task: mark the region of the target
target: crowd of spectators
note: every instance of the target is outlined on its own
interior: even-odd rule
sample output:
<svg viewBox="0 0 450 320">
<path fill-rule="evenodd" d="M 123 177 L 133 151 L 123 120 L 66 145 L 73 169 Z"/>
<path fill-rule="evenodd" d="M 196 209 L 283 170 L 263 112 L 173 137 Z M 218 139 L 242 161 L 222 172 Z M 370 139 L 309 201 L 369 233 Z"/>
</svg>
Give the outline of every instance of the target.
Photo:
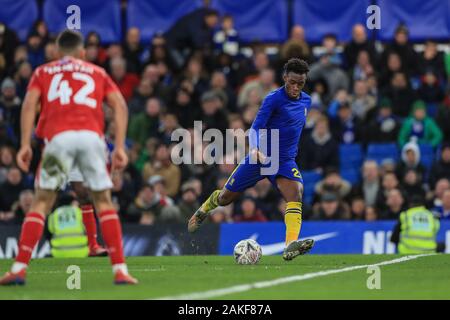
<svg viewBox="0 0 450 320">
<path fill-rule="evenodd" d="M 333 33 L 325 35 L 321 44 L 313 46 L 304 39 L 308 29 L 294 25 L 286 42 L 276 45 L 278 53 L 268 55 L 265 44 L 244 44 L 251 48 L 252 55 L 244 54 L 231 16 L 222 16 L 210 8 L 201 8 L 179 19 L 167 32 L 155 34 L 150 43 L 144 43 L 137 28 L 128 29 L 122 43 L 103 44 L 99 35 L 94 30 L 85 38 L 86 60 L 105 68 L 124 95 L 129 109 L 129 123 L 127 141 L 130 162 L 123 174 L 113 174 L 113 199 L 124 222 L 146 224 L 175 221 L 185 222 L 212 191 L 223 186 L 236 165 L 232 164 L 173 164 L 170 155 L 174 144 L 171 140 L 171 133 L 178 128 L 192 130 L 195 120 L 202 121 L 203 129 L 216 128 L 223 132 L 228 128 L 245 130 L 249 128 L 265 95 L 282 84 L 282 66 L 289 58 L 298 57 L 310 62 L 310 71 L 305 91 L 312 96 L 312 104 L 299 146 L 298 163 L 301 171 L 320 173 L 323 177 L 315 186 L 313 199 L 303 206 L 304 219 L 328 220 L 335 219 L 365 220 L 396 219 L 414 193 L 422 195 L 427 205 L 442 217 L 450 218 L 450 54 L 438 51 L 437 43 L 431 40 L 425 41 L 423 52 L 416 51 L 408 39 L 408 26 L 399 25 L 391 42 L 377 46 L 368 38 L 365 27 L 358 24 L 353 27 L 351 41 L 341 44 Z M 33 172 L 25 174 L 16 167 L 15 158 L 20 139 L 20 110 L 30 76 L 37 66 L 57 58 L 54 35 L 50 34 L 44 21 L 36 21 L 24 44 L 18 41 L 14 31 L 0 23 L 0 224 L 20 223 L 32 200 L 34 173 L 39 162 L 40 143 L 34 140 Z M 268 180 L 262 180 L 255 187 L 248 189 L 238 202 L 227 207 L 219 207 L 210 218 L 213 223 L 281 220 L 285 203 Z M 363 159 L 358 182 L 350 182 L 341 177 L 340 166 L 346 159 L 340 158 L 339 145 L 360 143 L 364 150 L 370 143 L 396 143 L 401 151 L 399 162 Z M 419 144 L 429 144 L 437 155 L 434 161 L 427 166 L 422 165 Z M 105 106 L 106 138 L 113 142 L 114 128 L 111 122 L 111 111 Z"/>
</svg>

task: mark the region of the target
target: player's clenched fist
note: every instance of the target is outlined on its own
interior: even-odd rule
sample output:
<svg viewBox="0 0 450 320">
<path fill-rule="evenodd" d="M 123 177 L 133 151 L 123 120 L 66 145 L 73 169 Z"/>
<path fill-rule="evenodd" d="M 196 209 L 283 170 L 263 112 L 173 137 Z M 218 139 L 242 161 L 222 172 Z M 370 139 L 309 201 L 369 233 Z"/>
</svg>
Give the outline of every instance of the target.
<svg viewBox="0 0 450 320">
<path fill-rule="evenodd" d="M 122 148 L 117 148 L 113 151 L 112 156 L 112 169 L 115 170 L 122 170 L 127 166 L 128 162 L 128 157 L 124 149 Z"/>
<path fill-rule="evenodd" d="M 28 145 L 26 146 L 22 146 L 19 151 L 16 158 L 17 164 L 19 168 L 25 172 L 28 172 L 32 158 L 32 151 L 31 147 Z"/>
</svg>

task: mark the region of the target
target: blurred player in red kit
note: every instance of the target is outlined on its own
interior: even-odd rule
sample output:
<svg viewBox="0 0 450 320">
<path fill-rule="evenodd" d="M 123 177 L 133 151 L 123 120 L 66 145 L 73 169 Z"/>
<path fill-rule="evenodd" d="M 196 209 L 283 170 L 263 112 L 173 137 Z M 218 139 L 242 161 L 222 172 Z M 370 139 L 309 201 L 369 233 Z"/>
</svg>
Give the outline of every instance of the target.
<svg viewBox="0 0 450 320">
<path fill-rule="evenodd" d="M 19 251 L 10 271 L 0 279 L 0 285 L 24 284 L 27 269 L 33 250 L 42 236 L 45 223 L 45 217 L 51 210 L 55 202 L 58 190 L 67 183 L 71 171 L 75 168 L 81 172 L 84 182 L 88 186 L 100 223 L 101 232 L 111 260 L 115 284 L 136 284 L 137 280 L 129 275 L 123 252 L 121 227 L 118 215 L 112 203 L 110 190 L 112 183 L 106 167 L 107 149 L 103 136 L 104 128 L 103 99 L 114 110 L 115 136 L 115 148 L 112 154 L 112 170 L 123 170 L 129 161 L 125 151 L 125 136 L 128 118 L 126 103 L 118 88 L 102 68 L 82 60 L 85 54 L 82 36 L 77 32 L 66 30 L 59 35 L 57 42 L 60 59 L 43 65 L 36 69 L 29 84 L 26 96 L 23 103 L 21 115 L 21 147 L 17 155 L 18 167 L 27 172 L 33 155 L 30 142 L 39 104 L 42 106 L 35 134 L 46 142 L 35 183 L 36 191 L 32 205 L 23 222 L 19 243 Z"/>
</svg>

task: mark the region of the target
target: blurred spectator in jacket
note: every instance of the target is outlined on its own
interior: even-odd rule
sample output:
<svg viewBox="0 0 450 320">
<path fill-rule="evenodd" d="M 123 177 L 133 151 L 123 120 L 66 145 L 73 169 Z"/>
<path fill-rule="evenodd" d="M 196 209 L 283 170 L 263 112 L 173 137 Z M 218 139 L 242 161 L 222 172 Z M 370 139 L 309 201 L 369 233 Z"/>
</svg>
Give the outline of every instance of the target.
<svg viewBox="0 0 450 320">
<path fill-rule="evenodd" d="M 427 116 L 425 103 L 421 100 L 418 100 L 413 104 L 412 115 L 406 119 L 402 126 L 399 134 L 398 143 L 403 147 L 406 143 L 412 139 L 419 144 L 429 144 L 435 147 L 441 143 L 442 139 L 442 132 L 436 123 L 432 118 Z"/>
<path fill-rule="evenodd" d="M 213 32 L 219 21 L 219 15 L 217 11 L 206 7 L 202 7 L 182 17 L 176 21 L 164 35 L 167 40 L 167 44 L 170 49 L 173 58 L 176 64 L 177 68 L 181 67 L 186 62 L 186 57 L 196 50 L 211 50 L 213 47 Z"/>
<path fill-rule="evenodd" d="M 425 173 L 426 169 L 420 162 L 420 156 L 421 158 L 420 150 L 418 146 L 415 142 L 406 143 L 402 149 L 401 157 L 401 161 L 397 162 L 396 173 L 398 179 L 403 180 L 404 177 L 407 171 L 411 169 L 416 171 L 419 180 L 423 181 L 425 177 Z"/>
<path fill-rule="evenodd" d="M 188 223 L 187 222 L 195 211 L 197 210 L 200 205 L 198 199 L 198 195 L 196 190 L 193 185 L 189 182 L 185 182 L 181 187 L 181 199 L 178 201 L 177 206 L 179 210 L 184 222 Z"/>
<path fill-rule="evenodd" d="M 443 141 L 450 143 L 450 126 L 448 125 L 450 122 L 450 91 L 449 89 L 443 103 L 439 105 L 436 117 L 436 121 L 442 131 L 443 135 Z"/>
<path fill-rule="evenodd" d="M 368 80 L 369 78 L 370 77 L 374 75 L 374 68 L 372 64 L 371 63 L 369 54 L 366 50 L 362 50 L 358 53 L 356 63 L 352 69 L 351 70 L 351 77 L 352 83 L 353 83 L 358 80 Z"/>
<path fill-rule="evenodd" d="M 16 167 L 11 167 L 8 171 L 7 178 L 5 182 L 0 185 L 0 211 L 8 212 L 12 210 L 12 206 L 19 198 L 20 193 L 26 188 L 23 179 L 21 171 Z"/>
<path fill-rule="evenodd" d="M 281 58 L 280 65 L 285 63 L 291 58 L 299 58 L 304 60 L 310 63 L 311 57 L 310 58 L 311 52 L 308 44 L 305 40 L 305 32 L 304 28 L 300 25 L 294 25 L 291 30 L 289 39 L 283 44 L 280 50 L 280 56 Z"/>
<path fill-rule="evenodd" d="M 375 116 L 369 124 L 366 131 L 366 141 L 376 143 L 383 143 L 396 142 L 400 128 L 400 123 L 397 117 L 394 115 L 392 113 L 391 101 L 386 98 L 381 99 L 381 100 L 377 115 Z"/>
<path fill-rule="evenodd" d="M 10 78 L 5 78 L 1 84 L 0 107 L 0 120 L 4 121 L 8 124 L 10 129 L 14 135 L 14 138 L 17 139 L 20 137 L 20 113 L 22 101 L 17 94 L 16 89 L 16 83 Z"/>
<path fill-rule="evenodd" d="M 10 168 L 14 167 L 15 163 L 15 152 L 13 148 L 8 146 L 2 146 L 0 149 L 0 185 L 6 181 L 7 179 L 8 172 Z"/>
<path fill-rule="evenodd" d="M 316 124 L 310 136 L 303 139 L 301 139 L 299 157 L 300 166 L 306 170 L 315 170 L 323 173 L 325 168 L 330 166 L 335 167 L 339 167 L 338 148 L 338 144 L 331 134 L 329 128 L 329 123 L 327 117 L 322 117 L 316 121 Z"/>
<path fill-rule="evenodd" d="M 155 157 L 152 161 L 148 162 L 144 165 L 143 172 L 143 177 L 144 181 L 148 181 L 149 178 L 154 175 L 159 175 L 163 177 L 166 184 L 167 194 L 170 197 L 175 197 L 178 193 L 180 187 L 181 177 L 181 172 L 180 167 L 172 163 L 170 156 L 170 150 L 168 146 L 164 144 L 159 144 L 156 149 Z"/>
<path fill-rule="evenodd" d="M 387 63 L 386 68 L 382 69 L 380 72 L 379 77 L 379 81 L 380 87 L 384 90 L 389 87 L 392 81 L 394 75 L 399 72 L 408 75 L 402 62 L 400 55 L 395 52 L 390 52 L 387 56 Z"/>
<path fill-rule="evenodd" d="M 223 106 L 223 102 L 219 97 L 214 91 L 207 91 L 202 95 L 201 100 L 201 112 L 200 119 L 195 120 L 201 120 L 203 125 L 203 129 L 207 129 L 212 128 L 220 130 L 224 134 L 228 126 L 227 113 Z"/>
<path fill-rule="evenodd" d="M 139 83 L 134 92 L 128 104 L 129 116 L 131 117 L 145 110 L 146 101 L 152 96 L 154 90 L 150 80 L 146 78 L 142 78 Z"/>
<path fill-rule="evenodd" d="M 430 185 L 432 189 L 438 180 L 438 179 L 445 178 L 450 180 L 450 143 L 446 143 L 442 145 L 440 154 L 438 160 L 437 158 L 431 168 L 429 178 Z"/>
<path fill-rule="evenodd" d="M 440 178 L 436 183 L 433 188 L 427 195 L 427 207 L 430 208 L 438 207 L 442 206 L 442 197 L 445 190 L 450 189 L 450 180 L 446 178 Z"/>
<path fill-rule="evenodd" d="M 442 194 L 441 205 L 437 206 L 435 206 L 432 210 L 432 211 L 437 218 L 442 219 L 450 219 L 450 189 L 446 189 Z"/>
<path fill-rule="evenodd" d="M 371 118 L 372 113 L 375 111 L 376 101 L 375 97 L 374 97 L 368 93 L 368 88 L 366 80 L 358 80 L 354 82 L 353 94 L 350 98 L 350 103 L 352 112 L 358 119 L 364 123 Z"/>
<path fill-rule="evenodd" d="M 334 97 L 338 90 L 342 89 L 349 90 L 349 79 L 346 73 L 337 65 L 332 61 L 332 55 L 325 53 L 320 57 L 319 61 L 311 65 L 310 73 L 309 71 L 308 76 L 310 81 L 316 81 L 319 79 L 323 79 L 326 81 L 328 89 L 328 94 L 326 98 L 329 102 L 333 96 Z"/>
<path fill-rule="evenodd" d="M 28 189 L 21 191 L 19 195 L 19 199 L 14 209 L 14 223 L 18 225 L 21 225 L 25 216 L 29 211 L 31 207 L 33 199 L 34 194 L 32 190 Z"/>
<path fill-rule="evenodd" d="M 27 61 L 23 61 L 18 64 L 17 69 L 17 70 L 14 75 L 14 80 L 16 84 L 16 91 L 18 96 L 22 101 L 27 91 L 28 84 L 31 78 L 33 70 L 32 69 L 31 64 Z"/>
<path fill-rule="evenodd" d="M 350 204 L 350 219 L 353 220 L 364 220 L 366 206 L 365 203 L 364 198 L 360 196 L 356 196 L 351 199 Z"/>
<path fill-rule="evenodd" d="M 27 38 L 27 50 L 28 60 L 34 69 L 45 62 L 44 42 L 40 35 L 37 31 L 31 31 Z"/>
<path fill-rule="evenodd" d="M 135 88 L 139 85 L 139 78 L 135 74 L 127 72 L 127 64 L 125 58 L 117 57 L 110 60 L 110 64 L 111 76 L 112 80 L 116 83 L 127 102 L 131 99 Z"/>
<path fill-rule="evenodd" d="M 391 43 L 387 45 L 382 57 L 382 64 L 386 66 L 386 57 L 392 52 L 396 52 L 400 57 L 405 66 L 405 70 L 411 75 L 416 75 L 420 69 L 418 56 L 414 50 L 413 46 L 409 41 L 409 31 L 406 25 L 402 24 L 399 24 L 396 29 L 394 35 L 394 39 Z"/>
<path fill-rule="evenodd" d="M 319 203 L 314 206 L 312 220 L 341 220 L 350 218 L 350 212 L 347 204 L 339 200 L 338 196 L 332 192 L 323 194 Z"/>
<path fill-rule="evenodd" d="M 438 81 L 445 80 L 446 75 L 445 74 L 445 68 L 444 57 L 443 53 L 438 51 L 437 44 L 434 40 L 426 40 L 424 50 L 420 57 L 420 73 L 423 74 L 430 72 L 436 75 Z"/>
<path fill-rule="evenodd" d="M 379 191 L 381 187 L 379 171 L 378 164 L 373 160 L 367 160 L 363 162 L 362 171 L 362 182 L 354 187 L 352 193 L 354 196 L 358 195 L 363 197 L 365 201 L 367 206 L 375 206 L 377 197 Z"/>
<path fill-rule="evenodd" d="M 424 102 L 429 103 L 438 103 L 442 101 L 444 97 L 444 90 L 442 85 L 438 78 L 436 73 L 432 71 L 428 71 L 421 77 L 421 84 L 418 90 L 418 95 Z"/>
<path fill-rule="evenodd" d="M 141 44 L 141 39 L 140 30 L 136 27 L 132 27 L 127 30 L 124 43 L 122 44 L 124 56 L 127 62 L 127 72 L 138 74 L 140 72 L 141 62 L 141 56 L 143 52 L 143 48 Z"/>
<path fill-rule="evenodd" d="M 161 108 L 161 101 L 157 98 L 149 98 L 146 103 L 145 111 L 139 113 L 130 118 L 130 123 L 128 129 L 128 138 L 143 147 L 148 139 L 152 137 L 157 137 L 159 133 Z"/>
<path fill-rule="evenodd" d="M 220 71 L 214 71 L 211 75 L 210 90 L 214 91 L 223 101 L 227 111 L 233 112 L 237 111 L 237 98 L 235 94 L 233 89 L 229 86 L 228 81 L 224 72 Z"/>
<path fill-rule="evenodd" d="M 328 168 L 326 170 L 324 179 L 318 182 L 315 186 L 315 196 L 318 201 L 321 197 L 321 196 L 327 193 L 332 193 L 338 196 L 339 199 L 344 200 L 348 197 L 350 193 L 352 188 L 350 183 L 342 178 L 339 173 L 337 169 L 333 168 Z"/>
<path fill-rule="evenodd" d="M 124 218 L 126 222 L 136 223 L 144 219 L 146 224 L 153 224 L 156 219 L 161 213 L 162 209 L 168 205 L 154 190 L 153 186 L 145 183 L 139 192 L 133 203 L 131 203 L 126 211 Z"/>
<path fill-rule="evenodd" d="M 96 61 L 97 61 L 99 65 L 103 66 L 105 63 L 108 57 L 106 49 L 102 46 L 102 42 L 99 33 L 95 31 L 92 31 L 87 34 L 85 41 L 85 46 L 88 47 L 95 47 L 97 48 L 97 52 Z"/>
<path fill-rule="evenodd" d="M 197 108 L 193 102 L 193 99 L 190 91 L 183 87 L 181 87 L 176 90 L 174 99 L 175 101 L 170 105 L 169 109 L 172 113 L 176 115 L 179 120 L 180 125 L 184 128 L 194 128 L 194 122 L 196 118 L 196 114 L 198 114 Z"/>
<path fill-rule="evenodd" d="M 382 209 L 379 219 L 384 220 L 397 220 L 399 217 L 401 212 L 406 209 L 406 202 L 403 194 L 399 188 L 395 188 L 390 190 L 387 194 L 386 201 L 386 207 L 383 211 Z"/>
<path fill-rule="evenodd" d="M 411 106 L 416 99 L 416 92 L 412 89 L 407 77 L 404 72 L 395 72 L 392 77 L 386 89 L 382 90 L 383 95 L 391 100 L 393 113 L 395 115 L 403 118 L 408 116 L 410 114 Z"/>
<path fill-rule="evenodd" d="M 165 203 L 170 206 L 173 206 L 175 202 L 172 198 L 168 196 L 167 191 L 166 185 L 166 181 L 162 176 L 158 175 L 154 175 L 150 176 L 147 182 L 152 186 L 153 186 L 155 193 L 157 193 Z"/>
<path fill-rule="evenodd" d="M 257 207 L 255 199 L 253 197 L 245 196 L 241 202 L 240 204 L 240 208 L 241 214 L 235 216 L 234 219 L 235 222 L 266 222 L 267 218 L 262 214 L 261 210 Z"/>
<path fill-rule="evenodd" d="M 0 59 L 4 60 L 5 65 L 9 65 L 13 63 L 14 58 L 14 54 L 19 44 L 19 40 L 15 31 L 9 28 L 2 22 L 0 22 Z M 2 75 L 0 71 L 0 78 L 2 78 Z"/>
<path fill-rule="evenodd" d="M 239 93 L 238 98 L 238 106 L 241 108 L 248 105 L 249 101 L 250 91 L 251 93 L 254 89 L 258 95 L 260 102 L 264 99 L 266 95 L 278 87 L 275 82 L 275 73 L 273 69 L 269 68 L 260 71 L 258 78 L 254 80 L 248 82 L 244 84 Z"/>
<path fill-rule="evenodd" d="M 224 15 L 222 18 L 221 28 L 214 33 L 213 39 L 215 46 L 215 50 L 218 52 L 222 52 L 229 55 L 233 57 L 237 56 L 239 52 L 239 37 L 237 32 L 234 27 L 234 18 L 230 15 Z"/>
<path fill-rule="evenodd" d="M 363 51 L 367 52 L 371 64 L 376 63 L 376 59 L 377 53 L 375 46 L 373 42 L 367 39 L 367 35 L 365 26 L 361 24 L 355 24 L 352 29 L 352 38 L 350 42 L 348 42 L 344 49 L 344 55 L 347 67 L 350 69 L 354 67 L 357 61 L 359 54 Z"/>
<path fill-rule="evenodd" d="M 365 221 L 374 221 L 378 220 L 378 211 L 376 207 L 371 206 L 367 206 L 365 212 Z"/>
<path fill-rule="evenodd" d="M 401 181 L 402 188 L 404 191 L 408 202 L 413 196 L 418 195 L 423 198 L 425 198 L 425 191 L 423 187 L 423 180 L 422 182 L 421 177 L 417 172 L 417 171 L 413 169 L 407 169 L 403 178 Z"/>
<path fill-rule="evenodd" d="M 336 35 L 332 33 L 328 33 L 323 36 L 322 41 L 322 46 L 324 49 L 324 54 L 328 55 L 330 63 L 331 63 L 337 66 L 342 67 L 343 63 L 343 58 L 337 47 L 337 37 Z"/>
<path fill-rule="evenodd" d="M 392 190 L 400 187 L 398 178 L 397 177 L 394 172 L 386 172 L 382 177 L 382 188 L 379 189 L 377 196 L 375 207 L 381 211 L 385 210 L 386 208 L 386 200 L 390 191 Z"/>
<path fill-rule="evenodd" d="M 354 114 L 348 102 L 343 102 L 345 103 L 339 105 L 338 112 L 338 118 L 331 120 L 331 130 L 335 138 L 341 143 L 345 143 L 349 144 L 362 142 L 363 136 L 363 128 L 360 119 L 354 116 Z"/>
</svg>

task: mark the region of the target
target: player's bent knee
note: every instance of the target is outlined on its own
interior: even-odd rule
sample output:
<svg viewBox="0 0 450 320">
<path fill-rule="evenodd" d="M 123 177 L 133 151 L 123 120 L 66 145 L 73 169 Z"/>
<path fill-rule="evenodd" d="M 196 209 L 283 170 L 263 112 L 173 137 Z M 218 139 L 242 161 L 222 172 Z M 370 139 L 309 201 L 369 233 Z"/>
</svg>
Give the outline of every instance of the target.
<svg viewBox="0 0 450 320">
<path fill-rule="evenodd" d="M 109 190 L 105 190 L 103 191 L 92 191 L 91 194 L 94 203 L 95 209 L 99 212 L 115 209 L 111 199 L 111 195 Z"/>
</svg>

